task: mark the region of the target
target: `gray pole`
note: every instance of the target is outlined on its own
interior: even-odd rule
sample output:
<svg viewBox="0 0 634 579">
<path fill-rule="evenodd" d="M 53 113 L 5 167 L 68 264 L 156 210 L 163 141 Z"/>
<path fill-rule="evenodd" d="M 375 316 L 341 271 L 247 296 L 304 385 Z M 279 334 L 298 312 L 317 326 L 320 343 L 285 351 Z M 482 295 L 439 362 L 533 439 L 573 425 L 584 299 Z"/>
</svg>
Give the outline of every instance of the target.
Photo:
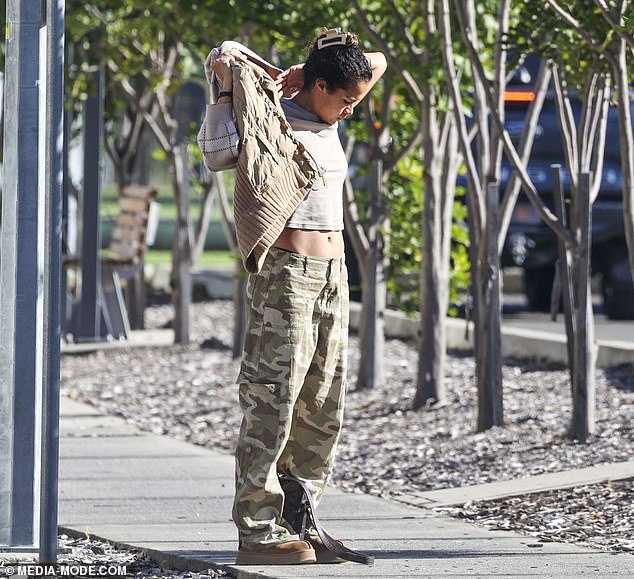
<svg viewBox="0 0 634 579">
<path fill-rule="evenodd" d="M 103 114 L 103 68 L 93 75 L 93 90 L 86 100 L 84 107 L 84 123 L 83 127 L 84 143 L 84 164 L 81 206 L 81 249 L 80 253 L 81 293 L 79 308 L 78 329 L 74 341 L 99 341 L 103 334 L 101 324 L 101 309 L 98 295 L 101 284 L 100 242 L 101 232 L 99 214 L 100 206 L 101 153 Z"/>
<path fill-rule="evenodd" d="M 49 0 L 47 4 L 47 24 L 46 149 L 45 179 L 47 227 L 45 237 L 45 247 L 48 254 L 45 266 L 45 280 L 49 281 L 44 296 L 45 325 L 44 337 L 46 355 L 44 359 L 42 405 L 42 473 L 41 480 L 39 561 L 43 564 L 55 564 L 57 559 L 59 430 L 60 345 L 61 333 L 61 263 L 63 150 L 64 134 L 63 94 L 64 86 L 64 0 Z"/>
<path fill-rule="evenodd" d="M 34 546 L 38 522 L 34 515 L 38 511 L 39 491 L 39 436 L 41 419 L 39 402 L 43 353 L 42 344 L 43 321 L 42 284 L 43 217 L 40 207 L 38 184 L 39 40 L 40 0 L 7 0 L 7 38 L 6 45 L 4 170 L 3 181 L 2 216 L 0 231 L 0 415 L 0 543 L 9 547 Z"/>
</svg>

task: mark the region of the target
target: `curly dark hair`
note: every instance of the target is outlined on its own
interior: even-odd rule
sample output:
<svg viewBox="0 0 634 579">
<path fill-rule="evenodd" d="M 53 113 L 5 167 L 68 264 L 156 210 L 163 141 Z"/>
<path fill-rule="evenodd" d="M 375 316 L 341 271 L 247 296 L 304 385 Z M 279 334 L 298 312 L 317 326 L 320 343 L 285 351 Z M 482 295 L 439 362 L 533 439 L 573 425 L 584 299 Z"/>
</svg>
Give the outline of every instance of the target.
<svg viewBox="0 0 634 579">
<path fill-rule="evenodd" d="M 352 33 L 346 33 L 346 44 L 335 45 L 318 48 L 318 40 L 326 36 L 325 32 L 317 37 L 311 46 L 304 68 L 304 89 L 310 89 L 319 78 L 325 79 L 328 92 L 333 92 L 339 89 L 349 89 L 355 86 L 360 81 L 370 81 L 372 77 L 370 64 L 359 45 L 358 38 Z"/>
</svg>

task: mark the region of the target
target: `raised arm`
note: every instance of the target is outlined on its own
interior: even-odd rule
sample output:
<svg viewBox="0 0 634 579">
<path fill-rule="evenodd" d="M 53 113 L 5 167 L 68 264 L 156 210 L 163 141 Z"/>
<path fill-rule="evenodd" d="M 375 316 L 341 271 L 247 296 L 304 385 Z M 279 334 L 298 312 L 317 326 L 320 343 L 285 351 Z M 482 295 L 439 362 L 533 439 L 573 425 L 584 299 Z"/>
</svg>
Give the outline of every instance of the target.
<svg viewBox="0 0 634 579">
<path fill-rule="evenodd" d="M 370 91 L 383 75 L 387 68 L 387 62 L 383 53 L 379 52 L 372 52 L 370 53 L 364 53 L 369 62 L 372 73 L 372 77 L 365 92 L 361 98 L 365 97 L 369 91 Z"/>
<path fill-rule="evenodd" d="M 304 81 L 303 64 L 298 64 L 292 66 L 280 73 L 277 77 L 276 82 L 282 95 L 287 98 L 292 98 L 299 93 L 303 87 Z M 385 56 L 380 52 L 373 52 L 371 53 L 364 53 L 369 62 L 372 73 L 372 77 L 368 84 L 367 89 L 363 94 L 362 98 L 365 97 L 382 76 L 387 68 L 387 62 Z"/>
</svg>

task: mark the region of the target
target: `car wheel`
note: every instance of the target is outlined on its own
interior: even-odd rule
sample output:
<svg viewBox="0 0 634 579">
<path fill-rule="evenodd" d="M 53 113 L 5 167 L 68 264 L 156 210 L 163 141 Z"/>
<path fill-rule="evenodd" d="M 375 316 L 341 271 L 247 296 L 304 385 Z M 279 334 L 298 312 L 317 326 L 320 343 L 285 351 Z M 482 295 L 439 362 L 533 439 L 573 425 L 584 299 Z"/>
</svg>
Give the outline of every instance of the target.
<svg viewBox="0 0 634 579">
<path fill-rule="evenodd" d="M 634 283 L 629 265 L 627 249 L 624 243 L 617 245 L 611 245 L 608 251 L 604 252 L 604 265 L 602 281 L 602 289 L 604 309 L 607 318 L 615 320 L 634 320 Z"/>
<path fill-rule="evenodd" d="M 524 288 L 527 301 L 530 310 L 534 311 L 547 312 L 551 310 L 551 299 L 555 270 L 553 265 L 524 269 Z"/>
</svg>

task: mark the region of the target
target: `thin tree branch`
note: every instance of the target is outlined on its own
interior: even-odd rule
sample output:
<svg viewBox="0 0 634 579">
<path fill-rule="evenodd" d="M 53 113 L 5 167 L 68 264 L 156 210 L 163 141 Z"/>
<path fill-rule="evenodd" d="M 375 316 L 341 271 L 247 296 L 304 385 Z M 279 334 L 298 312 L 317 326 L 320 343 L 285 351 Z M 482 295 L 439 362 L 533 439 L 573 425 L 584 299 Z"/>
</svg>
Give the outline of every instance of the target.
<svg viewBox="0 0 634 579">
<path fill-rule="evenodd" d="M 554 90 L 562 138 L 564 142 L 564 153 L 573 189 L 576 189 L 579 153 L 577 149 L 576 125 L 570 107 L 569 99 L 564 89 L 561 77 L 559 66 L 553 65 L 553 80 Z"/>
<path fill-rule="evenodd" d="M 551 71 L 547 61 L 542 59 L 538 70 L 537 79 L 534 87 L 535 93 L 535 98 L 528 108 L 524 123 L 524 127 L 519 146 L 519 154 L 522 165 L 526 167 L 529 161 L 542 109 L 546 98 L 551 77 Z M 521 188 L 522 181 L 514 169 L 507 184 L 501 205 L 499 218 L 500 228 L 498 242 L 498 246 L 500 253 L 503 248 L 514 208 Z"/>
<path fill-rule="evenodd" d="M 396 23 L 396 28 L 402 32 L 407 42 L 407 50 L 412 61 L 416 61 L 421 55 L 423 51 L 422 49 L 417 47 L 415 40 L 412 35 L 410 30 L 411 28 L 404 19 L 393 0 L 386 0 L 389 6 Z"/>
<path fill-rule="evenodd" d="M 208 231 L 215 198 L 212 194 L 215 182 L 220 176 L 216 173 L 211 173 L 211 179 L 203 185 L 200 213 L 194 229 L 192 248 L 192 263 L 195 262 L 204 251 L 206 239 Z"/>
<path fill-rule="evenodd" d="M 515 148 L 507 131 L 503 125 L 499 116 L 493 108 L 493 97 L 489 91 L 486 91 L 487 99 L 492 112 L 491 117 L 502 137 L 504 145 L 504 149 L 511 163 L 518 172 L 525 189 L 527 196 L 547 226 L 560 238 L 567 248 L 572 248 L 572 240 L 568 231 L 564 228 L 559 220 L 545 204 L 535 187 L 526 170 L 525 166 L 522 162 Z M 484 69 L 472 44 L 468 41 L 467 48 L 477 73 L 483 80 L 485 77 Z M 447 4 L 447 0 L 442 0 L 443 4 Z M 462 117 L 460 114 L 459 122 Z"/>
<path fill-rule="evenodd" d="M 354 190 L 348 175 L 344 183 L 344 219 L 346 227 L 349 232 L 354 251 L 360 263 L 365 263 L 365 258 L 370 250 L 370 245 L 360 220 L 358 207 L 354 195 Z M 347 159 L 350 160 L 354 149 L 355 141 L 354 137 L 349 136 L 346 140 L 344 149 Z"/>
<path fill-rule="evenodd" d="M 113 138 L 111 134 L 106 134 L 104 140 L 105 147 L 108 154 L 112 160 L 113 164 L 115 167 L 121 164 L 121 157 L 118 150 Z"/>
<path fill-rule="evenodd" d="M 609 111 L 610 89 L 610 81 L 609 77 L 603 77 L 603 83 L 598 100 L 600 107 L 598 127 L 596 133 L 596 143 L 595 143 L 592 162 L 590 167 L 593 173 L 594 181 L 591 191 L 591 201 L 593 204 L 599 194 L 602 181 L 603 169 L 605 154 L 605 146 Z"/>
<path fill-rule="evenodd" d="M 600 10 L 604 18 L 611 27 L 616 29 L 618 26 L 617 20 L 614 20 L 613 16 L 610 11 L 610 10 L 604 0 L 594 0 L 595 3 Z"/>
<path fill-rule="evenodd" d="M 404 158 L 412 152 L 420 143 L 422 138 L 422 134 L 420 130 L 417 130 L 414 134 L 404 146 L 395 154 L 390 155 L 384 162 L 384 170 L 388 173 Z"/>
<path fill-rule="evenodd" d="M 471 221 L 478 238 L 482 228 L 484 209 L 482 205 L 482 192 L 476 167 L 468 136 L 466 123 L 463 113 L 462 100 L 454 67 L 454 59 L 451 33 L 450 14 L 448 0 L 441 0 L 441 31 L 444 48 L 442 52 L 447 76 L 448 88 L 454 103 L 453 111 L 459 135 L 460 146 L 467 168 L 467 174 L 474 188 L 475 203 L 471 204 Z"/>
<path fill-rule="evenodd" d="M 439 123 L 441 128 L 440 132 L 439 145 L 439 149 L 444 152 L 447 149 L 450 133 L 453 128 L 454 124 L 454 117 L 453 112 L 450 107 L 450 110 L 444 114 L 441 122 Z"/>
<path fill-rule="evenodd" d="M 169 153 L 173 148 L 165 133 L 158 124 L 154 116 L 148 112 L 143 110 L 137 99 L 136 92 L 129 82 L 127 78 L 124 78 L 119 82 L 131 106 L 142 115 L 148 126 L 152 131 L 163 150 Z M 115 68 L 112 69 L 118 71 L 118 67 L 111 61 L 109 61 L 108 65 Z"/>
<path fill-rule="evenodd" d="M 175 138 L 175 133 L 178 127 L 178 123 L 171 113 L 167 102 L 165 88 L 170 86 L 175 70 L 178 59 L 178 44 L 170 47 L 167 59 L 164 66 L 164 78 L 159 87 L 155 89 L 156 100 L 164 123 L 171 135 L 171 140 Z"/>
<path fill-rule="evenodd" d="M 406 87 L 413 97 L 416 102 L 421 102 L 423 98 L 422 91 L 410 73 L 399 63 L 401 59 L 397 56 L 384 39 L 376 30 L 369 21 L 365 12 L 359 4 L 358 0 L 352 0 L 358 20 L 361 25 L 371 38 L 374 44 L 381 49 L 381 50 L 396 69 L 403 80 Z"/>
<path fill-rule="evenodd" d="M 443 204 L 442 212 L 444 216 L 444 223 L 449 225 L 447 227 L 443 227 L 441 233 L 451 239 L 451 216 L 453 213 L 453 207 L 455 195 L 456 183 L 459 169 L 462 163 L 462 155 L 459 150 L 458 137 L 458 132 L 453 121 L 453 117 L 447 115 L 452 119 L 448 122 L 444 123 L 443 130 L 447 127 L 447 135 L 445 145 L 441 150 L 445 152 L 443 160 L 443 165 L 441 179 L 441 191 L 443 191 L 442 205 Z"/>
<path fill-rule="evenodd" d="M 498 14 L 499 27 L 496 41 L 495 60 L 495 73 L 493 87 L 497 107 L 503 123 L 505 114 L 504 101 L 504 91 L 506 86 L 507 50 L 505 44 L 509 29 L 510 11 L 510 4 L 509 0 L 501 0 L 499 5 Z M 491 164 L 488 170 L 488 180 L 500 181 L 500 171 L 503 148 L 503 145 L 497 131 L 494 131 L 491 146 Z"/>
<path fill-rule="evenodd" d="M 128 77 L 123 75 L 117 64 L 111 58 L 105 63 L 109 69 L 114 72 L 121 75 L 121 79 L 118 82 L 125 94 L 132 109 L 139 113 L 152 128 L 153 124 L 160 132 L 160 128 L 156 124 L 156 119 L 141 105 L 137 90 L 132 85 Z"/>
<path fill-rule="evenodd" d="M 604 0 L 594 0 L 596 5 L 598 6 L 605 20 L 629 46 L 634 48 L 634 37 L 621 29 L 623 26 L 622 19 L 626 2 L 621 1 L 617 7 L 617 19 L 615 19 Z"/>
<path fill-rule="evenodd" d="M 488 86 L 488 80 L 484 77 L 480 78 L 472 72 L 476 102 L 476 124 L 478 128 L 478 164 L 480 168 L 478 175 L 479 180 L 478 199 L 482 207 L 482 216 L 486 214 L 484 197 L 486 190 L 487 173 L 490 166 L 491 147 L 489 125 L 489 113 L 486 109 L 490 106 L 485 94 Z M 465 42 L 471 42 L 476 52 L 479 52 L 479 42 L 476 35 L 475 12 L 475 5 L 474 0 L 468 0 L 456 4 L 455 8 L 460 30 Z M 473 64 L 469 55 L 470 66 L 473 70 Z M 485 245 L 481 243 L 480 248 L 484 251 Z"/>
<path fill-rule="evenodd" d="M 128 134 L 124 144 L 120 149 L 122 152 L 121 162 L 125 165 L 129 164 L 137 153 L 139 144 L 145 127 L 145 120 L 143 115 L 137 111 L 131 110 L 129 114 L 134 114 L 134 119 L 132 122 L 132 128 Z M 141 97 L 141 106 L 142 110 L 149 111 L 153 104 L 155 96 L 152 91 Z"/>
<path fill-rule="evenodd" d="M 602 79 L 599 87 L 600 74 L 593 74 L 587 84 L 583 100 L 586 104 L 582 108 L 584 109 L 582 113 L 580 128 L 580 141 L 578 145 L 580 153 L 580 171 L 587 172 L 590 170 L 590 163 L 593 156 L 596 134 L 601 112 L 603 91 L 602 90 L 604 83 Z"/>
<path fill-rule="evenodd" d="M 562 19 L 580 36 L 585 39 L 587 43 L 597 50 L 601 51 L 601 43 L 589 34 L 573 16 L 559 5 L 555 0 L 546 0 L 546 2 L 557 15 Z"/>
</svg>

